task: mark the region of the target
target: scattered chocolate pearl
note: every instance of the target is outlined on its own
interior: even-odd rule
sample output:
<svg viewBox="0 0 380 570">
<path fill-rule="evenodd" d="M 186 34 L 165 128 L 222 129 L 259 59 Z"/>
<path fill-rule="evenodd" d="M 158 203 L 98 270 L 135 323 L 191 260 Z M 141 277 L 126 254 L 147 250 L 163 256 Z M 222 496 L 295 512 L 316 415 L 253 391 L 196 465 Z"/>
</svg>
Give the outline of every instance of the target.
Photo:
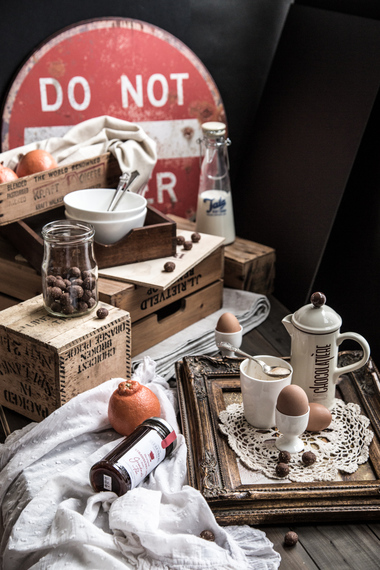
<svg viewBox="0 0 380 570">
<path fill-rule="evenodd" d="M 294 546 L 298 541 L 298 536 L 296 532 L 292 531 L 288 531 L 285 535 L 284 538 L 284 544 L 287 546 Z"/>
<path fill-rule="evenodd" d="M 289 468 L 288 464 L 284 463 L 278 463 L 276 466 L 276 474 L 280 477 L 286 477 L 289 473 Z"/>
<path fill-rule="evenodd" d="M 195 232 L 191 234 L 191 238 L 192 242 L 196 243 L 200 241 L 201 237 L 201 235 L 197 232 Z"/>
<path fill-rule="evenodd" d="M 291 459 L 291 455 L 289 451 L 280 451 L 278 458 L 279 462 L 282 463 L 289 463 Z"/>
<path fill-rule="evenodd" d="M 175 268 L 176 267 L 174 262 L 169 261 L 164 264 L 164 268 L 165 272 L 173 272 Z"/>
<path fill-rule="evenodd" d="M 302 462 L 305 464 L 303 465 L 309 466 L 316 462 L 316 456 L 313 452 L 309 451 L 305 452 L 304 452 L 302 456 Z"/>
<path fill-rule="evenodd" d="M 176 237 L 176 241 L 177 245 L 183 245 L 185 241 L 185 237 L 181 235 L 180 235 Z"/>
<path fill-rule="evenodd" d="M 183 248 L 186 250 L 191 250 L 193 245 L 191 241 L 185 241 L 183 244 Z"/>
<path fill-rule="evenodd" d="M 215 541 L 215 536 L 213 532 L 209 530 L 205 530 L 201 532 L 200 537 L 208 541 Z"/>
<path fill-rule="evenodd" d="M 101 307 L 97 310 L 96 314 L 99 319 L 103 319 L 107 317 L 109 313 L 108 309 L 104 308 L 106 307 Z"/>
</svg>

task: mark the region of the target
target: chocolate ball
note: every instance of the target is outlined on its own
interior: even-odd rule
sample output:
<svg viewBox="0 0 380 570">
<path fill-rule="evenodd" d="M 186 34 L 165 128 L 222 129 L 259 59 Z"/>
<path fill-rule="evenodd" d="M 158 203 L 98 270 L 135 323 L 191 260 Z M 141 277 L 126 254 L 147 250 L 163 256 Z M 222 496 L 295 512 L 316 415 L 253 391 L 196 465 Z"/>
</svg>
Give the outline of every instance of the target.
<svg viewBox="0 0 380 570">
<path fill-rule="evenodd" d="M 200 537 L 208 541 L 215 541 L 215 537 L 214 533 L 210 530 L 205 530 L 201 532 Z"/>
<path fill-rule="evenodd" d="M 169 261 L 164 264 L 164 268 L 165 272 L 173 272 L 175 268 L 176 267 L 174 262 Z"/>
<path fill-rule="evenodd" d="M 284 538 L 284 544 L 287 546 L 294 546 L 298 541 L 298 536 L 296 532 L 292 531 L 288 531 L 285 535 Z"/>
<path fill-rule="evenodd" d="M 305 452 L 304 452 L 302 456 L 302 462 L 303 462 L 305 466 L 309 466 L 316 462 L 316 456 L 313 452 L 309 451 Z"/>
<path fill-rule="evenodd" d="M 276 472 L 277 476 L 282 477 L 286 477 L 289 473 L 289 466 L 285 463 L 278 463 L 276 467 Z"/>
<path fill-rule="evenodd" d="M 109 312 L 105 307 L 101 307 L 97 310 L 96 314 L 99 319 L 103 319 L 107 317 L 109 313 Z"/>
<path fill-rule="evenodd" d="M 289 463 L 291 459 L 291 455 L 290 452 L 286 451 L 280 451 L 278 459 L 280 463 Z"/>
<path fill-rule="evenodd" d="M 176 237 L 176 241 L 177 245 L 183 245 L 185 241 L 186 241 L 184 236 L 180 235 Z"/>
</svg>

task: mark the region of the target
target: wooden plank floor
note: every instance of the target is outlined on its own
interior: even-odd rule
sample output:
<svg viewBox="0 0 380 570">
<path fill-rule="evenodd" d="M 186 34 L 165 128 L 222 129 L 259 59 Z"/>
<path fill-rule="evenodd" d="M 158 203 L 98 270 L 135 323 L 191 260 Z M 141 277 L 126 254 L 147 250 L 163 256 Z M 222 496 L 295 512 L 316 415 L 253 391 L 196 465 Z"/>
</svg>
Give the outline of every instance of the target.
<svg viewBox="0 0 380 570">
<path fill-rule="evenodd" d="M 380 523 L 359 523 L 355 524 L 331 523 L 326 520 L 325 524 L 314 525 L 310 524 L 278 525 L 267 525 L 258 527 L 264 531 L 272 542 L 276 551 L 280 553 L 282 559 L 280 570 L 379 570 L 380 566 Z M 270 296 L 271 308 L 271 313 L 264 323 L 244 336 L 242 349 L 253 354 L 276 354 L 282 356 L 290 355 L 290 338 L 280 321 L 287 313 L 286 309 L 274 298 Z M 26 419 L 7 411 L 7 418 L 12 431 L 29 423 Z M 283 545 L 284 535 L 289 529 L 297 532 L 299 539 L 295 547 L 287 547 Z M 0 427 L 0 441 L 4 442 L 4 434 Z"/>
</svg>

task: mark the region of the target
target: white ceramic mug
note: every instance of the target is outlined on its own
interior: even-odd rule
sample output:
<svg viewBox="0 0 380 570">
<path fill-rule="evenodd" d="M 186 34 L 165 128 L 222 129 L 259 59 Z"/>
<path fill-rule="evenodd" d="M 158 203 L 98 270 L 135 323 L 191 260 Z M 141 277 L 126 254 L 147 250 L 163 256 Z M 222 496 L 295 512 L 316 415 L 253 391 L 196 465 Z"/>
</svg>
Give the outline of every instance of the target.
<svg viewBox="0 0 380 570">
<path fill-rule="evenodd" d="M 253 427 L 267 429 L 275 426 L 275 412 L 278 396 L 282 389 L 291 383 L 293 370 L 290 363 L 278 357 L 265 355 L 261 355 L 256 357 L 270 365 L 279 366 L 289 369 L 290 373 L 287 377 L 279 379 L 274 379 L 266 375 L 259 364 L 249 359 L 245 359 L 240 366 L 240 378 L 243 401 L 244 415 L 247 420 Z"/>
</svg>

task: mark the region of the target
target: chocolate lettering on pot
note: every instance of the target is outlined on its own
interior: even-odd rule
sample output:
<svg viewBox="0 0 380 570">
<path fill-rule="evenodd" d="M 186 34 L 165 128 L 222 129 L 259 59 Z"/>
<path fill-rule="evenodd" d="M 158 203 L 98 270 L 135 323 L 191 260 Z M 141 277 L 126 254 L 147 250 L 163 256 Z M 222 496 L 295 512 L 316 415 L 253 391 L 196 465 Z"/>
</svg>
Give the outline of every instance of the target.
<svg viewBox="0 0 380 570">
<path fill-rule="evenodd" d="M 326 345 L 320 346 L 317 345 L 315 352 L 314 363 L 314 379 L 313 386 L 309 386 L 310 389 L 314 391 L 314 394 L 322 394 L 328 391 L 329 375 L 329 371 L 330 361 L 333 360 L 333 356 L 330 356 L 331 352 L 331 343 Z"/>
</svg>

